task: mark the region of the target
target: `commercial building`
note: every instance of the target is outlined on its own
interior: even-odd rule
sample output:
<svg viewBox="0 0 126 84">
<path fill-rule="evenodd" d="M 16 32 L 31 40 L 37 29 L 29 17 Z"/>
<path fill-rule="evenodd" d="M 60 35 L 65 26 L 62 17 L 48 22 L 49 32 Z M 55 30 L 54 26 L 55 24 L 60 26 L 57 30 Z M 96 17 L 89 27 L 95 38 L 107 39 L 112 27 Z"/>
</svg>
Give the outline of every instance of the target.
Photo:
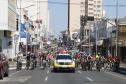
<svg viewBox="0 0 126 84">
<path fill-rule="evenodd" d="M 9 58 L 15 56 L 15 52 L 13 51 L 15 50 L 14 43 L 15 45 L 14 41 L 13 34 L 16 30 L 16 0 L 0 0 L 0 12 L 1 10 L 0 17 L 0 52 L 2 52 Z"/>
</svg>

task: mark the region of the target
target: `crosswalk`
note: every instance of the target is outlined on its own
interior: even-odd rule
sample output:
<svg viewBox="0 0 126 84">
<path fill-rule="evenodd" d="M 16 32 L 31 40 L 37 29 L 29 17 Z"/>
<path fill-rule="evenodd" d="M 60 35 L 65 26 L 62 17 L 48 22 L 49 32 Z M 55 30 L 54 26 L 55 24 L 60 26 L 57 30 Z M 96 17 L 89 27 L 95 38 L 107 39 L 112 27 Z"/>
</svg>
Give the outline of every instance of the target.
<svg viewBox="0 0 126 84">
<path fill-rule="evenodd" d="M 22 83 L 30 79 L 32 76 L 21 76 L 19 77 L 11 77 L 5 78 L 2 80 L 0 80 L 0 84 L 1 84 L 4 83 L 2 84 L 6 83 L 10 84 L 17 83 Z"/>
</svg>

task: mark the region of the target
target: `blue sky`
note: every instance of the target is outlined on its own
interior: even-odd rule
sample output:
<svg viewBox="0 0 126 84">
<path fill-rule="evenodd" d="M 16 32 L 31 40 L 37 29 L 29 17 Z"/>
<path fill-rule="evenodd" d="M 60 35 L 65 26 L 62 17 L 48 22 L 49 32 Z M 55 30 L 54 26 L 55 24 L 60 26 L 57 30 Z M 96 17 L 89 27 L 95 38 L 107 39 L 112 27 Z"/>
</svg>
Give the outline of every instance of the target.
<svg viewBox="0 0 126 84">
<path fill-rule="evenodd" d="M 67 28 L 67 5 L 53 4 L 49 3 L 50 15 L 51 19 L 50 17 L 50 24 L 51 22 L 50 26 L 55 32 L 56 37 L 62 29 L 63 30 Z M 105 6 L 108 5 L 116 5 L 116 0 L 103 0 L 104 10 L 105 8 L 106 13 L 106 17 L 111 18 L 115 18 L 116 16 L 116 7 L 114 6 Z M 119 7 L 118 17 L 122 17 L 126 16 L 126 6 L 124 7 Z M 61 2 L 65 3 L 68 1 L 66 0 L 50 0 L 48 1 Z M 118 0 L 119 2 L 119 4 L 124 5 L 126 5 L 126 0 Z"/>
</svg>

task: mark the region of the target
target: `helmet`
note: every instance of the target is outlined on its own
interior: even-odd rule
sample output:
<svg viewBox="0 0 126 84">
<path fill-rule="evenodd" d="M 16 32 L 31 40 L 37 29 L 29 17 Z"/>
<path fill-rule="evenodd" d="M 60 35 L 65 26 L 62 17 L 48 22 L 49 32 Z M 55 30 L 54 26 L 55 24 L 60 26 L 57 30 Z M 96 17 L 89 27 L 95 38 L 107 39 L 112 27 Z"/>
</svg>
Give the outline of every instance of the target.
<svg viewBox="0 0 126 84">
<path fill-rule="evenodd" d="M 30 54 L 30 52 L 27 53 Z"/>
</svg>

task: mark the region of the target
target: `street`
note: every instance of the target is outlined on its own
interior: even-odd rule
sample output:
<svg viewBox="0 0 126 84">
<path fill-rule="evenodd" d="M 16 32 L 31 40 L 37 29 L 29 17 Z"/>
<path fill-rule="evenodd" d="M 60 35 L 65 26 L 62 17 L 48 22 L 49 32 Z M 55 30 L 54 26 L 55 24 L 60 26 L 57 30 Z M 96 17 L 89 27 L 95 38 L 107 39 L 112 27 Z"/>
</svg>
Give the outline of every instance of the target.
<svg viewBox="0 0 126 84">
<path fill-rule="evenodd" d="M 95 71 L 84 71 L 78 70 L 74 73 L 64 71 L 60 72 L 62 71 L 54 72 L 50 72 L 52 71 L 48 68 L 44 70 L 42 70 L 38 68 L 34 69 L 36 70 L 26 70 L 24 69 L 20 71 L 11 70 L 10 72 L 10 76 L 7 78 L 2 79 L 4 80 L 0 80 L 0 84 L 125 84 L 126 82 L 126 76 L 124 75 L 118 74 L 113 72 L 105 71 L 107 72 L 103 71 L 99 72 L 94 70 Z"/>
<path fill-rule="evenodd" d="M 126 0 L 65 0 L 0 0 L 0 84 L 126 84 L 126 10 Z"/>
</svg>

